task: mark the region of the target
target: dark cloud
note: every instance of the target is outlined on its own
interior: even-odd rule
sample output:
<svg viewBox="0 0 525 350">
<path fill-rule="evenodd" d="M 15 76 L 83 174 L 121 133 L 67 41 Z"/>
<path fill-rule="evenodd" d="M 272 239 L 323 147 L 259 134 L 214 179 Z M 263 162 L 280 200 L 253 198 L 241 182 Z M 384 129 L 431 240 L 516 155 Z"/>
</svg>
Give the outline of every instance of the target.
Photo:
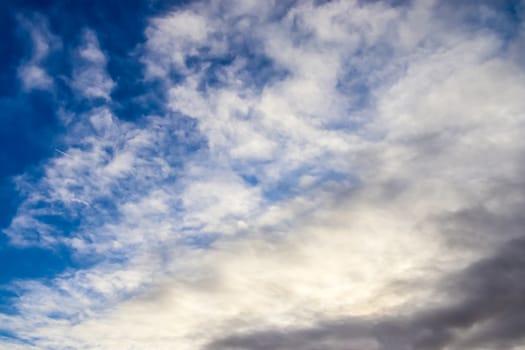
<svg viewBox="0 0 525 350">
<path fill-rule="evenodd" d="M 520 238 L 510 242 L 492 256 L 477 262 L 458 274 L 443 280 L 444 293 L 454 302 L 447 306 L 430 306 L 423 310 L 373 319 L 361 318 L 352 318 L 322 323 L 309 329 L 289 330 L 270 330 L 238 335 L 231 335 L 215 341 L 207 346 L 208 350 L 231 349 L 262 350 L 294 349 L 309 350 L 365 350 L 369 349 L 390 350 L 478 349 L 482 346 L 497 349 L 510 349 L 520 341 L 525 340 L 525 254 L 525 238 Z"/>
</svg>

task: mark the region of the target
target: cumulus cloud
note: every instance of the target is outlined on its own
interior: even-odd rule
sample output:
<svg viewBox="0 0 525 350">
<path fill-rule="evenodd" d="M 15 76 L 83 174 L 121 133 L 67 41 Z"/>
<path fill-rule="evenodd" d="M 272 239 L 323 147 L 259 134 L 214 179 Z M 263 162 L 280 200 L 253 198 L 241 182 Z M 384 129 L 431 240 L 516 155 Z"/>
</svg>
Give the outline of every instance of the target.
<svg viewBox="0 0 525 350">
<path fill-rule="evenodd" d="M 69 147 L 43 165 L 43 178 L 19 177 L 18 183 L 26 198 L 6 232 L 17 245 L 66 245 L 80 258 L 92 257 L 94 264 L 79 271 L 68 271 L 47 282 L 21 281 L 12 287 L 22 296 L 16 301 L 17 314 L 2 317 L 9 321 L 8 331 L 41 347 L 196 349 L 518 349 L 523 337 L 522 261 L 524 192 L 522 174 L 525 73 L 516 58 L 514 39 L 485 24 L 501 18 L 501 8 L 469 3 L 452 10 L 447 4 L 424 0 L 395 6 L 383 1 L 267 2 L 225 0 L 213 2 L 195 2 L 150 20 L 141 51 L 145 79 L 159 81 L 166 93 L 166 116 L 148 116 L 138 123 L 121 121 L 104 105 L 80 115 L 72 122 L 66 142 Z M 106 75 L 106 58 L 89 30 L 78 53 L 81 60 L 73 85 L 82 96 L 107 101 L 115 83 Z M 68 233 L 44 219 L 54 214 L 81 222 Z M 467 21 L 472 12 L 480 14 L 479 21 Z"/>
</svg>

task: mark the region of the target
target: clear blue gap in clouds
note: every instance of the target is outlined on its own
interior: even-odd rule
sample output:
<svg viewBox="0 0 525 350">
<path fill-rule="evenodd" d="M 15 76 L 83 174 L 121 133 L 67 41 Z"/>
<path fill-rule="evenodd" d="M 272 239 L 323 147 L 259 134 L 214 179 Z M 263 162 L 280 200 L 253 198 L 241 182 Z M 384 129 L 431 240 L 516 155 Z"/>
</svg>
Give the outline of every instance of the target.
<svg viewBox="0 0 525 350">
<path fill-rule="evenodd" d="M 108 72 L 117 85 L 113 91 L 110 107 L 119 118 L 138 122 L 143 115 L 162 113 L 163 97 L 153 83 L 142 81 L 142 66 L 133 54 L 133 50 L 144 41 L 144 31 L 148 18 L 184 2 L 178 1 L 146 1 L 134 0 L 110 1 L 98 0 L 86 2 L 82 1 L 50 1 L 42 0 L 22 1 L 2 1 L 0 5 L 0 27 L 3 39 L 0 43 L 0 112 L 0 230 L 8 226 L 22 199 L 12 180 L 14 176 L 26 173 L 39 178 L 38 165 L 55 154 L 62 147 L 61 143 L 65 130 L 59 119 L 58 111 L 61 107 L 72 113 L 80 113 L 96 106 L 100 101 L 88 101 L 77 98 L 70 89 L 66 81 L 72 72 L 71 55 L 79 44 L 83 33 L 87 28 L 95 31 L 103 51 L 108 57 Z M 18 279 L 49 278 L 69 268 L 76 268 L 83 264 L 73 261 L 70 251 L 64 248 L 47 249 L 32 247 L 14 247 L 10 245 L 6 236 L 0 232 L 0 312 L 5 309 L 16 294 L 7 289 L 10 283 Z M 47 21 L 50 32 L 62 41 L 62 47 L 52 52 L 42 61 L 42 65 L 54 81 L 53 91 L 36 90 L 23 91 L 17 73 L 18 67 L 32 56 L 33 45 L 30 34 L 21 27 L 17 18 L 23 17 L 31 20 L 36 13 Z M 41 217 L 41 221 L 57 228 L 66 235 L 79 226 L 78 217 L 64 215 L 64 217 Z M 110 209 L 112 203 L 97 203 Z"/>
<path fill-rule="evenodd" d="M 281 201 L 296 195 L 300 195 L 304 188 L 298 187 L 301 175 L 305 173 L 305 168 L 298 168 L 286 176 L 280 181 L 263 191 L 264 198 L 269 202 Z M 349 186 L 358 184 L 358 179 L 343 173 L 335 171 L 327 170 L 316 175 L 316 181 L 306 187 L 316 187 L 329 185 L 332 183 L 345 183 Z M 252 178 L 248 177 L 243 177 L 248 184 Z M 322 158 L 318 160 L 322 163 Z"/>
<path fill-rule="evenodd" d="M 16 11 L 10 7 L 10 2 L 5 1 L 0 3 L 0 29 L 2 33 L 2 39 L 0 43 L 0 66 L 2 70 L 0 77 L 0 216 L 0 227 L 4 227 L 9 224 L 10 218 L 14 215 L 19 199 L 11 181 L 11 176 L 21 173 L 44 158 L 48 157 L 53 153 L 49 142 L 60 129 L 54 115 L 55 103 L 50 95 L 45 92 L 36 92 L 25 94 L 21 92 L 17 74 L 17 70 L 22 60 L 27 58 L 31 54 L 32 44 L 29 34 L 22 31 L 16 22 Z"/>
<path fill-rule="evenodd" d="M 220 57 L 210 56 L 206 49 L 202 49 L 197 55 L 191 56 L 186 59 L 185 64 L 189 69 L 200 70 L 206 65 L 206 74 L 199 85 L 199 90 L 205 92 L 211 89 L 220 89 L 224 84 L 222 77 L 225 68 L 234 64 L 236 59 L 243 59 L 245 64 L 237 74 L 242 79 L 246 89 L 260 92 L 265 86 L 284 79 L 289 76 L 289 72 L 282 67 L 277 65 L 262 52 L 261 48 L 249 42 L 244 42 L 237 46 L 230 44 L 230 48 L 235 50 L 227 52 L 224 56 Z"/>
<path fill-rule="evenodd" d="M 484 28 L 498 34 L 499 37 L 503 39 L 508 43 L 519 33 L 522 19 L 525 14 L 525 1 L 521 0 L 462 0 L 460 6 L 470 7 L 472 11 L 465 11 L 459 12 L 454 10 L 458 5 L 457 1 L 451 0 L 446 1 L 437 2 L 436 12 L 436 16 L 459 16 L 466 13 L 466 17 L 459 18 L 455 22 L 473 28 Z M 479 11 L 484 9 L 490 9 L 501 16 L 487 16 Z"/>
<path fill-rule="evenodd" d="M 0 275 L 0 313 L 12 314 L 16 312 L 11 301 L 18 296 L 17 290 L 10 286 L 10 283 L 20 280 L 29 279 L 39 279 L 52 276 L 66 268 L 73 268 L 80 267 L 80 264 L 74 261 L 69 250 L 64 247 L 59 247 L 52 250 L 38 247 L 26 247 L 22 248 L 9 246 L 3 242 L 0 248 L 0 265 L 2 273 Z M 0 325 L 0 332 L 3 330 Z"/>
</svg>

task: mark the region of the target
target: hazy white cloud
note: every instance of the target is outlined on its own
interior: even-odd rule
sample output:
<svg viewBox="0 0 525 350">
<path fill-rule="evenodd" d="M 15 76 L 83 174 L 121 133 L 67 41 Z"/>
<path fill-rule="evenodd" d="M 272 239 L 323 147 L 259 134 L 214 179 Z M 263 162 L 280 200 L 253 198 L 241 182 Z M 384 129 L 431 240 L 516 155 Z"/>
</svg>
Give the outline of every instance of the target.
<svg viewBox="0 0 525 350">
<path fill-rule="evenodd" d="M 396 7 L 383 2 L 334 1 L 321 4 L 303 1 L 284 11 L 282 5 L 247 1 L 197 2 L 150 21 L 142 49 L 147 79 L 159 79 L 166 90 L 169 117 L 148 116 L 141 125 L 119 120 L 105 107 L 90 111 L 71 124 L 68 149 L 44 165 L 45 175 L 36 185 L 23 177 L 18 181 L 28 196 L 6 233 L 18 244 L 67 244 L 78 253 L 107 259 L 83 271 L 64 273 L 49 283 L 29 282 L 19 283 L 21 317 L 13 316 L 9 330 L 49 348 L 196 349 L 269 329 L 286 332 L 341 320 L 386 320 L 397 314 L 418 315 L 457 302 L 454 295 L 443 293 L 443 278 L 469 270 L 470 265 L 515 238 L 521 238 L 519 208 L 525 200 L 522 188 L 523 129 L 525 81 L 524 70 L 504 48 L 504 39 L 489 29 L 469 28 L 433 14 L 440 8 L 436 1 L 420 1 Z M 104 69 L 107 60 L 89 31 L 78 55 L 87 65 L 77 72 L 78 91 L 85 96 L 108 99 L 113 84 Z M 43 210 L 48 213 L 70 211 L 84 217 L 80 228 L 67 237 L 57 235 L 56 229 L 38 220 L 42 202 L 58 204 Z M 355 346 L 361 349 L 382 349 L 382 341 L 363 331 Z M 258 68 L 249 67 L 254 56 L 271 62 L 272 68 L 262 82 L 257 81 Z M 474 331 L 463 336 L 445 338 L 451 349 L 475 349 L 467 341 Z M 311 348 L 342 349 L 341 337 L 319 339 Z M 200 136 L 207 141 L 206 147 L 190 154 L 180 149 Z M 180 124 L 185 115 L 196 120 L 199 134 Z M 410 349 L 415 338 L 403 337 L 395 349 Z M 83 84 L 81 77 L 88 72 L 98 78 Z M 111 201 L 115 214 L 108 214 L 103 201 Z M 183 76 L 179 82 L 168 79 L 172 71 Z M 35 240 L 29 228 L 38 227 L 39 239 Z M 245 343 L 244 349 L 259 349 L 256 343 Z M 215 64 L 224 56 L 231 57 L 227 64 Z M 435 324 L 423 316 L 422 324 Z M 209 236 L 217 240 L 208 247 Z"/>
<path fill-rule="evenodd" d="M 177 18 L 169 17 L 162 17 L 153 19 L 146 31 L 147 40 L 146 47 L 152 52 L 152 56 L 145 56 L 144 60 L 146 64 L 148 77 L 164 77 L 170 73 L 171 67 L 184 70 L 186 64 L 185 59 L 190 56 L 200 54 L 196 49 L 196 45 L 205 46 L 211 43 L 207 37 L 214 31 L 213 24 L 209 18 L 199 15 L 192 11 L 184 11 L 178 13 Z"/>
<path fill-rule="evenodd" d="M 83 97 L 91 99 L 96 98 L 101 98 L 105 100 L 110 100 L 110 94 L 115 85 L 114 81 L 110 77 L 106 70 L 107 59 L 105 55 L 101 50 L 96 34 L 90 30 L 86 30 L 84 33 L 83 41 L 77 52 L 78 57 L 75 58 L 75 65 L 73 74 L 72 87 Z"/>
<path fill-rule="evenodd" d="M 19 71 L 19 75 L 22 81 L 25 90 L 40 89 L 47 89 L 53 86 L 53 82 L 50 76 L 46 73 L 44 69 L 35 64 L 27 64 L 20 67 Z"/>
<path fill-rule="evenodd" d="M 49 54 L 61 47 L 61 40 L 56 36 L 51 33 L 47 21 L 44 17 L 34 13 L 30 18 L 18 16 L 18 24 L 31 38 L 32 45 L 30 57 L 24 60 L 18 70 L 18 76 L 22 83 L 22 86 L 25 91 L 36 89 L 48 90 L 53 88 L 53 79 L 46 70 L 44 66 L 44 62 Z"/>
</svg>

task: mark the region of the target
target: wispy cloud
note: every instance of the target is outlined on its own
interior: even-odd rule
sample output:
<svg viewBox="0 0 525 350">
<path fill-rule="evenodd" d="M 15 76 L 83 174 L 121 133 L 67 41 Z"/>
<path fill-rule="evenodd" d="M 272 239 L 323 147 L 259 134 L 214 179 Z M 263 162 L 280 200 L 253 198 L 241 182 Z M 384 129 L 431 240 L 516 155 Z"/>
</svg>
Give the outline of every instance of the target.
<svg viewBox="0 0 525 350">
<path fill-rule="evenodd" d="M 18 22 L 21 28 L 30 36 L 32 44 L 30 57 L 26 58 L 18 70 L 18 75 L 22 83 L 23 89 L 27 91 L 35 89 L 48 90 L 53 87 L 53 79 L 46 70 L 43 64 L 49 53 L 61 47 L 61 40 L 50 32 L 48 24 L 46 20 L 42 15 L 34 14 L 30 17 L 18 16 Z"/>
<path fill-rule="evenodd" d="M 137 122 L 119 120 L 111 110 L 111 92 L 115 84 L 106 71 L 107 60 L 93 31 L 86 31 L 76 58 L 72 86 L 80 96 L 103 100 L 97 107 L 72 117 L 62 150 L 42 166 L 42 178 L 19 177 L 18 183 L 26 198 L 6 232 L 16 245 L 67 246 L 80 261 L 90 261 L 83 269 L 67 271 L 48 281 L 20 281 L 11 286 L 20 296 L 16 302 L 17 313 L 3 317 L 10 332 L 36 346 L 53 348 L 264 349 L 478 349 L 484 346 L 514 349 L 525 335 L 517 329 L 524 322 L 514 310 L 522 308 L 519 248 L 523 239 L 523 133 L 525 72 L 516 59 L 519 31 L 511 38 L 485 23 L 502 18 L 499 8 L 466 4 L 452 10 L 447 3 L 421 1 L 394 6 L 382 1 L 283 2 L 227 1 L 195 2 L 150 20 L 140 52 L 145 79 L 159 83 L 166 96 L 166 115 L 149 115 Z M 498 292 L 493 307 L 485 307 L 493 286 Z M 62 227 L 48 218 L 55 216 L 76 224 Z M 473 11 L 480 14 L 479 21 L 467 21 Z"/>
<path fill-rule="evenodd" d="M 115 85 L 113 81 L 106 71 L 107 58 L 101 50 L 95 33 L 90 30 L 86 30 L 83 35 L 82 43 L 75 54 L 77 55 L 74 59 L 74 68 L 72 84 L 75 91 L 81 96 L 89 99 L 100 98 L 106 100 L 110 100 L 110 94 Z"/>
</svg>

